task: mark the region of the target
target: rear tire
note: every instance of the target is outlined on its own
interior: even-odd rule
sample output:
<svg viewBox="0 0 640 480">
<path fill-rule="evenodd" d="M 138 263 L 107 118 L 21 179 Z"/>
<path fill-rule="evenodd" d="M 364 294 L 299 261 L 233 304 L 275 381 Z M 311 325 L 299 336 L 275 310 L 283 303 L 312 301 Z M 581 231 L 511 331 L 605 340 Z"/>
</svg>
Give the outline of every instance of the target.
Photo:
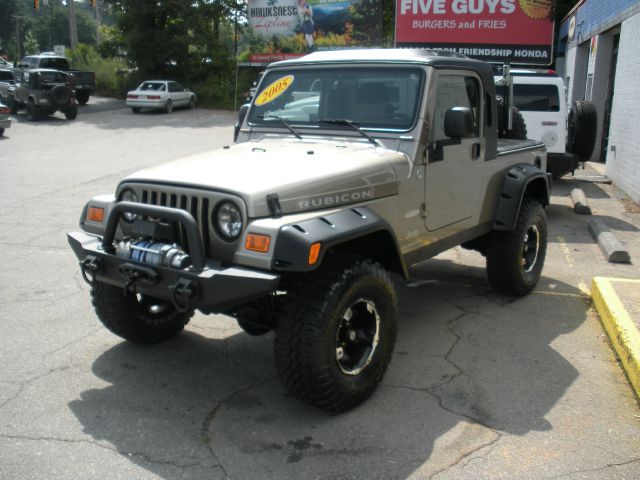
<svg viewBox="0 0 640 480">
<path fill-rule="evenodd" d="M 134 114 L 136 114 L 140 113 L 141 109 L 140 107 L 132 107 L 131 109 Z"/>
<path fill-rule="evenodd" d="M 572 104 L 569 114 L 568 122 L 567 151 L 578 156 L 579 160 L 583 162 L 589 161 L 594 151 L 597 129 L 597 113 L 593 103 L 585 101 L 577 101 Z"/>
<path fill-rule="evenodd" d="M 4 128 L 0 128 L 0 136 L 3 136 L 4 134 L 5 130 Z"/>
<path fill-rule="evenodd" d="M 10 113 L 15 115 L 18 111 L 20 107 L 20 103 L 17 101 L 12 97 L 8 97 L 8 106 L 10 109 Z"/>
<path fill-rule="evenodd" d="M 543 268 L 547 247 L 547 222 L 544 209 L 540 202 L 530 199 L 525 199 L 522 204 L 514 231 L 493 231 L 490 235 L 486 258 L 487 274 L 492 287 L 499 292 L 516 296 L 522 296 L 532 291 L 539 281 Z"/>
<path fill-rule="evenodd" d="M 76 94 L 76 98 L 77 102 L 81 105 L 86 105 L 84 104 L 88 103 L 90 97 L 90 93 L 87 91 L 77 91 Z"/>
<path fill-rule="evenodd" d="M 91 297 L 96 314 L 103 325 L 113 333 L 127 340 L 141 344 L 154 344 L 170 338 L 180 332 L 189 321 L 193 314 L 193 309 L 183 313 L 176 311 L 175 307 L 169 302 L 131 293 L 124 295 L 123 289 L 99 282 L 92 284 Z"/>
<path fill-rule="evenodd" d="M 326 260 L 319 270 L 309 275 L 306 284 L 290 292 L 276 330 L 275 344 L 276 366 L 282 382 L 297 399 L 331 412 L 341 412 L 353 408 L 371 396 L 382 379 L 392 356 L 396 337 L 396 293 L 389 275 L 380 264 L 354 257 L 337 257 Z"/>
<path fill-rule="evenodd" d="M 78 109 L 76 105 L 72 105 L 74 106 L 69 107 L 63 112 L 67 120 L 72 120 L 76 119 L 78 111 Z"/>
<path fill-rule="evenodd" d="M 36 121 L 40 118 L 41 114 L 40 107 L 36 106 L 32 99 L 29 99 L 26 110 L 27 118 L 30 121 Z"/>
</svg>

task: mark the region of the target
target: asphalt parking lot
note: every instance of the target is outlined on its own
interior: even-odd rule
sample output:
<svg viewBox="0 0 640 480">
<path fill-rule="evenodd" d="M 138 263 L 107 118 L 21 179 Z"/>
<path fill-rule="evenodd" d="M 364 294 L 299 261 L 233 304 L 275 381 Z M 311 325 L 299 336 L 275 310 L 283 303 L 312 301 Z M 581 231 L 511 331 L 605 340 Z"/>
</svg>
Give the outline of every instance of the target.
<svg viewBox="0 0 640 480">
<path fill-rule="evenodd" d="M 34 124 L 18 114 L 0 142 L 0 262 L 0 478 L 4 479 L 337 479 L 636 479 L 640 478 L 640 408 L 612 352 L 587 293 L 593 275 L 635 275 L 637 266 L 607 264 L 587 231 L 584 220 L 573 213 L 568 195 L 575 182 L 570 179 L 557 182 L 549 211 L 550 243 L 543 278 L 534 294 L 515 300 L 492 293 L 485 278 L 483 257 L 457 248 L 412 269 L 412 281 L 399 285 L 400 327 L 395 356 L 380 388 L 366 404 L 346 414 L 331 416 L 290 398 L 278 380 L 273 362 L 273 336 L 249 337 L 229 317 L 196 315 L 181 336 L 152 347 L 133 346 L 110 334 L 96 319 L 74 256 L 67 244 L 65 233 L 76 228 L 82 206 L 91 195 L 112 192 L 120 178 L 141 168 L 231 143 L 235 114 L 201 109 L 134 115 L 119 102 L 106 99 L 92 99 L 72 123 L 59 115 Z M 611 187 L 588 185 L 595 203 L 616 193 Z M 638 228 L 620 218 L 612 218 L 624 232 L 635 232 Z"/>
</svg>

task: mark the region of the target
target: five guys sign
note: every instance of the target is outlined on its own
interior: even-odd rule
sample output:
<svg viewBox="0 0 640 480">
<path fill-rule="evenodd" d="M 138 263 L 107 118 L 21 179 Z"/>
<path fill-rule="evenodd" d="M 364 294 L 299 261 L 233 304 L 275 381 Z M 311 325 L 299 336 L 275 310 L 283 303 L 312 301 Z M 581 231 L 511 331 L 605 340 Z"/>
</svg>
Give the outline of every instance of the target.
<svg viewBox="0 0 640 480">
<path fill-rule="evenodd" d="M 396 0 L 396 18 L 395 43 L 397 47 L 411 47 L 444 49 L 487 61 L 501 63 L 508 61 L 514 64 L 541 65 L 552 64 L 553 23 L 550 17 L 553 0 Z"/>
</svg>

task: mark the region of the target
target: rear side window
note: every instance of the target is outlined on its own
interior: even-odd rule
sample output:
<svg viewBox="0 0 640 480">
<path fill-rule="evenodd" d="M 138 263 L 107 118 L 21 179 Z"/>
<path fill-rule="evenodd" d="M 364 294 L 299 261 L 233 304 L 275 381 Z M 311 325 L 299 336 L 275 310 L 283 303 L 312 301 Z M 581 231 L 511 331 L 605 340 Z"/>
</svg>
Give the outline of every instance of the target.
<svg viewBox="0 0 640 480">
<path fill-rule="evenodd" d="M 69 65 L 68 61 L 64 58 L 56 57 L 52 57 L 50 58 L 41 58 L 40 63 L 40 68 L 44 68 L 58 70 L 69 70 Z M 37 62 L 37 59 L 34 60 Z"/>
<path fill-rule="evenodd" d="M 544 112 L 558 112 L 560 108 L 559 94 L 557 86 L 553 85 L 521 84 L 514 84 L 513 88 L 514 94 L 514 105 L 521 111 Z M 497 95 L 505 97 L 505 88 L 501 86 L 497 88 Z"/>
</svg>

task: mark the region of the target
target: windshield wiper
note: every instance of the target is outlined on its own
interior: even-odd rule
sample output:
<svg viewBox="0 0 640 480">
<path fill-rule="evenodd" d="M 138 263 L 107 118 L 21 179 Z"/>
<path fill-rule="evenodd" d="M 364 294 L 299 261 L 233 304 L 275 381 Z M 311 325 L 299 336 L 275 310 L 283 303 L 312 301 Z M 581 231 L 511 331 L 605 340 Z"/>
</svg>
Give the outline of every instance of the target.
<svg viewBox="0 0 640 480">
<path fill-rule="evenodd" d="M 345 125 L 349 126 L 358 132 L 369 141 L 374 145 L 379 146 L 379 141 L 374 138 L 361 129 L 354 121 L 347 119 L 323 119 L 318 121 L 321 123 L 340 125 Z"/>
<path fill-rule="evenodd" d="M 258 115 L 258 118 L 265 119 L 272 118 L 281 122 L 296 138 L 301 139 L 302 139 L 301 135 L 289 124 L 287 120 L 279 116 L 270 114 L 266 114 L 262 115 Z"/>
</svg>

